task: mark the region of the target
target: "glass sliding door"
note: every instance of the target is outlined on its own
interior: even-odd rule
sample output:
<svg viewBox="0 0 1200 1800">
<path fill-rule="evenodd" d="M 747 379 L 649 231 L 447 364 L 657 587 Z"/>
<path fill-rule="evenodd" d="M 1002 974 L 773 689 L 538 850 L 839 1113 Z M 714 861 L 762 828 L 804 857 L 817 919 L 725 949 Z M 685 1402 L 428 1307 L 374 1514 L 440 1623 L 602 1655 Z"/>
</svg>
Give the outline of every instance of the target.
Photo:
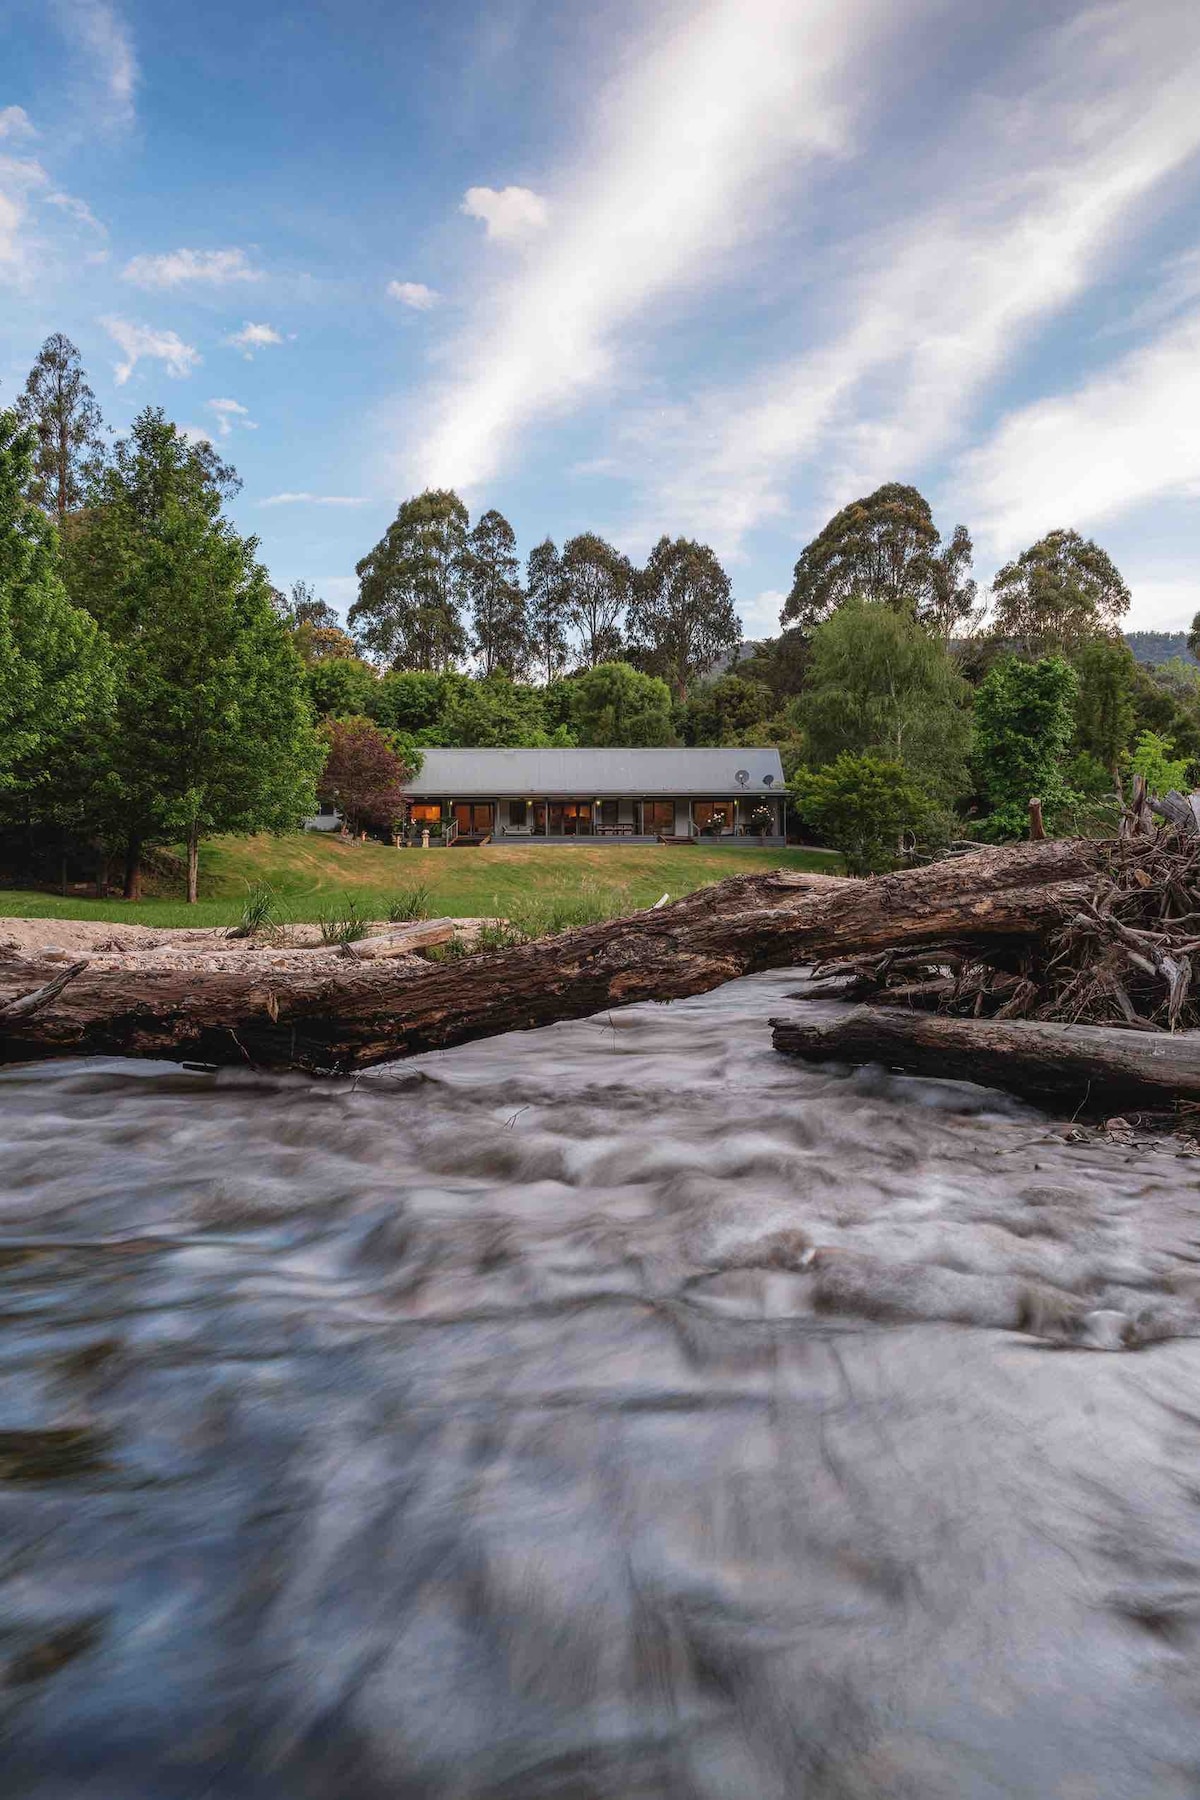
<svg viewBox="0 0 1200 1800">
<path fill-rule="evenodd" d="M 648 800 L 643 802 L 643 830 L 645 834 L 675 835 L 675 804 L 673 800 Z"/>
<path fill-rule="evenodd" d="M 488 834 L 494 830 L 494 807 L 492 803 L 456 803 L 454 808 L 455 820 L 459 834 L 468 836 Z"/>
<path fill-rule="evenodd" d="M 592 817 L 593 807 L 591 801 L 550 801 L 548 805 L 548 836 L 592 836 Z"/>
</svg>

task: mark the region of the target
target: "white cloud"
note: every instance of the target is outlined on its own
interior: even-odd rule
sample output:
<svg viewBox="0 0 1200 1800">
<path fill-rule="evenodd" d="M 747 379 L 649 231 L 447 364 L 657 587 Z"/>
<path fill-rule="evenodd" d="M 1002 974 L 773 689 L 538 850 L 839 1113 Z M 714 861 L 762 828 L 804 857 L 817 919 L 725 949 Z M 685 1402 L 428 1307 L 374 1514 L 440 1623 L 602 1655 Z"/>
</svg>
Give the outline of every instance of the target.
<svg viewBox="0 0 1200 1800">
<path fill-rule="evenodd" d="M 241 330 L 228 336 L 223 340 L 225 344 L 241 349 L 246 360 L 252 360 L 255 350 L 281 344 L 285 341 L 283 334 L 267 323 L 258 323 L 246 321 Z"/>
<path fill-rule="evenodd" d="M 634 47 L 619 81 L 598 102 L 596 128 L 578 154 L 573 173 L 556 184 L 552 217 L 517 273 L 486 296 L 461 346 L 460 374 L 432 399 L 432 421 L 406 475 L 424 483 L 474 485 L 494 471 L 515 433 L 539 416 L 561 409 L 612 377 L 619 329 L 664 293 L 726 273 L 730 251 L 763 219 L 783 172 L 800 160 L 843 148 L 846 65 L 857 52 L 879 52 L 873 27 L 893 17 L 884 0 L 706 0 L 705 4 L 648 11 L 646 29 L 658 39 Z M 905 10 L 908 25 L 921 0 Z"/>
<path fill-rule="evenodd" d="M 42 165 L 34 159 L 0 155 L 0 279 L 19 284 L 27 282 L 33 273 L 36 246 L 32 234 L 32 200 L 49 185 L 49 179 Z"/>
<path fill-rule="evenodd" d="M 250 418 L 246 407 L 234 399 L 228 398 L 214 398 L 205 403 L 207 408 L 216 414 L 219 432 L 222 437 L 228 437 L 232 432 L 235 424 L 245 429 L 255 430 L 258 426 Z"/>
<path fill-rule="evenodd" d="M 435 306 L 440 296 L 435 290 L 420 282 L 392 280 L 387 283 L 386 291 L 388 296 L 415 310 L 422 311 L 428 310 Z"/>
<path fill-rule="evenodd" d="M 254 282 L 262 279 L 262 274 L 251 265 L 243 249 L 227 248 L 206 251 L 182 248 L 168 253 L 135 255 L 122 271 L 124 279 L 144 288 L 160 290 L 171 289 L 193 282 L 220 285 L 236 282 Z"/>
<path fill-rule="evenodd" d="M 258 502 L 262 506 L 273 506 L 295 504 L 306 504 L 328 506 L 355 506 L 368 504 L 367 497 L 335 495 L 325 495 L 309 492 L 294 492 L 288 491 L 267 497 Z"/>
<path fill-rule="evenodd" d="M 178 434 L 191 443 L 213 444 L 214 440 L 211 433 L 206 427 L 197 425 L 185 425 L 176 427 Z"/>
<path fill-rule="evenodd" d="M 754 641 L 779 634 L 779 616 L 786 597 L 781 590 L 764 590 L 751 600 L 737 603 L 742 623 L 744 639 Z"/>
<path fill-rule="evenodd" d="M 649 424 L 645 454 L 670 472 L 657 483 L 654 517 L 670 514 L 681 528 L 719 518 L 718 542 L 729 554 L 752 525 L 786 510 L 790 477 L 806 461 L 820 460 L 829 507 L 921 463 L 962 436 L 972 404 L 1034 326 L 1076 298 L 1120 244 L 1120 231 L 1147 195 L 1200 149 L 1200 17 L 1186 0 L 1164 0 L 1155 32 L 1147 32 L 1139 0 L 1083 14 L 1052 40 L 1034 39 L 1030 59 L 1040 74 L 1010 106 L 990 91 L 965 117 L 956 142 L 941 146 L 940 165 L 961 171 L 939 204 L 865 246 L 860 268 L 839 299 L 846 330 L 795 360 L 766 370 L 735 393 L 709 392 L 661 435 Z"/>
<path fill-rule="evenodd" d="M 0 140 L 18 140 L 39 135 L 27 112 L 20 105 L 11 105 L 0 109 Z"/>
<path fill-rule="evenodd" d="M 1129 630 L 1187 630 L 1200 607 L 1200 579 L 1193 568 L 1185 569 L 1177 575 L 1161 575 L 1142 578 L 1136 568 L 1123 562 L 1122 567 L 1132 591 L 1132 605 L 1124 627 Z"/>
<path fill-rule="evenodd" d="M 138 76 L 137 63 L 129 33 L 114 7 L 105 0 L 56 0 L 56 10 L 65 32 L 87 64 L 90 77 L 101 94 L 103 111 L 110 124 L 124 128 L 132 125 L 135 115 L 135 98 Z"/>
<path fill-rule="evenodd" d="M 968 457 L 960 473 L 980 539 L 1005 557 L 1054 526 L 1087 527 L 1116 517 L 1151 499 L 1200 495 L 1200 314 L 1199 310 L 1067 395 L 1044 399 L 1011 413 L 987 442 Z"/>
<path fill-rule="evenodd" d="M 188 345 L 173 330 L 158 330 L 112 315 L 101 317 L 100 322 L 124 354 L 124 360 L 114 365 L 114 378 L 117 386 L 122 386 L 127 382 L 138 362 L 144 359 L 160 361 L 170 377 L 189 376 L 202 360 L 195 348 Z"/>
<path fill-rule="evenodd" d="M 484 223 L 487 237 L 504 242 L 518 241 L 542 230 L 549 223 L 549 208 L 545 199 L 526 187 L 512 185 L 499 190 L 476 185 L 467 190 L 460 208 L 461 212 Z"/>
<path fill-rule="evenodd" d="M 60 209 L 80 223 L 94 230 L 102 236 L 107 236 L 107 230 L 101 221 L 97 219 L 85 201 L 64 191 L 57 191 L 45 195 L 46 203 Z"/>
</svg>

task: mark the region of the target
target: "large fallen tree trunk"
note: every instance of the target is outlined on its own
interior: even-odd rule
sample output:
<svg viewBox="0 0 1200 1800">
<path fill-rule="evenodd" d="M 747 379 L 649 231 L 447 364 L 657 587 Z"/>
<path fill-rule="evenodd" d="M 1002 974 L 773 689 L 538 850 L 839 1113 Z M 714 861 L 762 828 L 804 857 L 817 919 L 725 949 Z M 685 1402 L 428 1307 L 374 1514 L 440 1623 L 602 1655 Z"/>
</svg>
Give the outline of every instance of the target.
<svg viewBox="0 0 1200 1800">
<path fill-rule="evenodd" d="M 855 1006 L 834 1017 L 772 1020 L 775 1049 L 810 1062 L 879 1063 L 904 1073 L 969 1081 L 1010 1091 L 1048 1107 L 1076 1111 L 1130 1107 L 1169 1108 L 1181 1100 L 1200 1101 L 1200 1032 L 1174 1034 L 1142 1033 L 1121 1028 L 1022 1021 L 969 1020 L 887 1007 Z"/>
<path fill-rule="evenodd" d="M 1019 942 L 1059 921 L 1087 892 L 1098 848 L 1085 840 L 1006 847 L 862 882 L 784 872 L 733 878 L 663 907 L 493 954 L 450 962 L 421 973 L 350 961 L 338 974 L 271 971 L 251 987 L 244 976 L 221 972 L 86 970 L 52 1003 L 28 1018 L 0 1019 L 0 1060 L 99 1053 L 314 1070 L 345 1069 L 648 1000 L 667 1000 L 708 990 L 734 977 L 760 970 L 900 944 Z M 45 981 L 45 965 L 0 964 L 0 1005 Z"/>
</svg>

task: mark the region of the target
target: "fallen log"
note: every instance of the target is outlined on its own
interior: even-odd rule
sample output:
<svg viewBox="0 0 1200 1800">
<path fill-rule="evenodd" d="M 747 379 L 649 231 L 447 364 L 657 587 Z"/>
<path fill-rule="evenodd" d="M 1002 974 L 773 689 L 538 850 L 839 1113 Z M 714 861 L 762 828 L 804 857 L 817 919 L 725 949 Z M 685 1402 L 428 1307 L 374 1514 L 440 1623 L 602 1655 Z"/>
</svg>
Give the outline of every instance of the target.
<svg viewBox="0 0 1200 1800">
<path fill-rule="evenodd" d="M 878 1063 L 907 1074 L 968 1081 L 1007 1090 L 1050 1109 L 1074 1111 L 1111 1110 L 1114 1106 L 1173 1107 L 1179 1101 L 1200 1101 L 1200 1033 L 1148 1034 L 1112 1027 L 1019 1021 L 973 1020 L 891 1008 L 858 1006 L 833 1017 L 772 1019 L 774 1049 L 809 1062 Z"/>
<path fill-rule="evenodd" d="M 393 965 L 347 961 L 335 971 L 272 971 L 252 988 L 238 973 L 196 969 L 129 972 L 93 969 L 33 1018 L 0 1022 L 0 1061 L 97 1053 L 325 1071 L 346 1069 L 649 1000 L 664 1001 L 705 991 L 749 972 L 900 945 L 921 945 L 951 939 L 973 945 L 1023 939 L 1059 921 L 1087 893 L 1098 847 L 1081 840 L 985 849 L 972 856 L 862 881 L 782 871 L 731 878 L 663 907 L 491 954 L 448 963 L 418 974 Z M 33 964 L 0 963 L 0 1000 L 20 994 L 40 973 Z"/>
<path fill-rule="evenodd" d="M 433 920 L 415 921 L 403 927 L 344 943 L 340 953 L 350 961 L 370 961 L 411 954 L 416 951 L 444 944 L 452 940 L 458 928 L 457 921 L 447 918 Z"/>
</svg>

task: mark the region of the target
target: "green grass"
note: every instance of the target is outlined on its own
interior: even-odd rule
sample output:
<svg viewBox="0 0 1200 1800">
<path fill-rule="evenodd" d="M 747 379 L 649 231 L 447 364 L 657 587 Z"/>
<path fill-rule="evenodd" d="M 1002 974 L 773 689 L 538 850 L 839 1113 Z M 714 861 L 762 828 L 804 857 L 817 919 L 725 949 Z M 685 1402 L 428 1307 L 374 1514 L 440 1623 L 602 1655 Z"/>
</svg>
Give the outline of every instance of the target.
<svg viewBox="0 0 1200 1800">
<path fill-rule="evenodd" d="M 280 837 L 218 838 L 201 846 L 201 901 L 190 907 L 176 897 L 154 896 L 137 904 L 0 888 L 0 916 L 57 917 L 191 927 L 238 924 L 255 889 L 270 887 L 278 918 L 297 922 L 344 916 L 351 907 L 363 919 L 383 919 L 420 886 L 427 916 L 528 917 L 534 914 L 573 923 L 581 916 L 602 917 L 651 905 L 665 891 L 672 899 L 728 876 L 782 868 L 838 872 L 841 860 L 829 852 L 787 849 L 587 845 L 560 846 L 511 845 L 466 849 L 400 850 L 313 833 Z"/>
</svg>

